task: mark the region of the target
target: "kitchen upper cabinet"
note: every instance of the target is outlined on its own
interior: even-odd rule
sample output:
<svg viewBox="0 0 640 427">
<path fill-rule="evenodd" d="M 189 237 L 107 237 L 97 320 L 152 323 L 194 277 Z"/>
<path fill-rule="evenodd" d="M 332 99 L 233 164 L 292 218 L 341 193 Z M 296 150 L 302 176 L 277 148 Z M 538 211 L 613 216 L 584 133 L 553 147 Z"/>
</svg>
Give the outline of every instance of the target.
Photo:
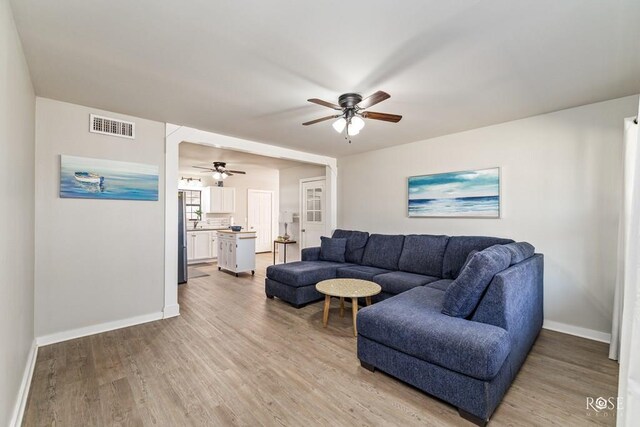
<svg viewBox="0 0 640 427">
<path fill-rule="evenodd" d="M 231 213 L 235 212 L 235 188 L 225 187 L 214 187 L 206 187 L 202 190 L 201 203 L 203 212 L 208 213 Z"/>
</svg>

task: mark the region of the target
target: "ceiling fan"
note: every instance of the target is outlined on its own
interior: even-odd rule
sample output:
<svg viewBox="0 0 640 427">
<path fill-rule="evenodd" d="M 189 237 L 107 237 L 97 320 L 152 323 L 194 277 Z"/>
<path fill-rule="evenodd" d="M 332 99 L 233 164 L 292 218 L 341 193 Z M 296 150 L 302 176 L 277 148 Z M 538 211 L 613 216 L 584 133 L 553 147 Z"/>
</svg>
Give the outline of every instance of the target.
<svg viewBox="0 0 640 427">
<path fill-rule="evenodd" d="M 213 168 L 207 167 L 197 166 L 193 166 L 194 168 L 203 169 L 207 170 L 209 172 L 202 172 L 207 173 L 213 172 L 213 178 L 217 180 L 224 179 L 235 174 L 246 174 L 246 171 L 232 170 L 226 168 L 226 162 L 213 162 Z"/>
<path fill-rule="evenodd" d="M 315 98 L 309 99 L 307 101 L 339 111 L 339 113 L 303 123 L 305 126 L 333 119 L 338 119 L 333 123 L 333 127 L 339 134 L 346 130 L 345 137 L 351 143 L 350 137 L 358 134 L 365 124 L 364 119 L 370 119 L 379 120 L 396 123 L 402 119 L 402 115 L 365 111 L 364 110 L 385 100 L 391 97 L 389 94 L 383 91 L 378 91 L 368 97 L 363 99 L 361 95 L 356 93 L 345 93 L 338 98 L 338 105 Z"/>
</svg>

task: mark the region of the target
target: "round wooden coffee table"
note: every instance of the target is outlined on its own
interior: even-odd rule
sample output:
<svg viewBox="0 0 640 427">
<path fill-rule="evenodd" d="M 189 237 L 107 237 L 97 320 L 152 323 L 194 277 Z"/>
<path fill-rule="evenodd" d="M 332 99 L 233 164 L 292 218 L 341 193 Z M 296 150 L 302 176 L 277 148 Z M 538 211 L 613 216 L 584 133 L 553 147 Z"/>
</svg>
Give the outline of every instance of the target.
<svg viewBox="0 0 640 427">
<path fill-rule="evenodd" d="M 356 318 L 358 309 L 358 298 L 365 297 L 367 306 L 371 304 L 371 296 L 375 295 L 381 292 L 381 287 L 377 284 L 370 281 L 358 279 L 341 279 L 331 279 L 320 282 L 316 284 L 316 290 L 325 295 L 324 309 L 323 314 L 323 326 L 327 328 L 331 297 L 340 297 L 340 316 L 344 317 L 344 298 L 351 298 L 354 334 L 354 336 L 357 336 Z"/>
</svg>

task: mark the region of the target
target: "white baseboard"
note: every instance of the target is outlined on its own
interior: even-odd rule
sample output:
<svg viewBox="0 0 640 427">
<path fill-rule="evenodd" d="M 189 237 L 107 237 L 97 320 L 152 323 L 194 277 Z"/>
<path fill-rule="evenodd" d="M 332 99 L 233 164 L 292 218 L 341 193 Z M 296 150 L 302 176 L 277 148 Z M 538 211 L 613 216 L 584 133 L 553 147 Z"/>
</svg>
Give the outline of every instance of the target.
<svg viewBox="0 0 640 427">
<path fill-rule="evenodd" d="M 37 351 L 38 347 L 35 338 L 28 355 L 27 362 L 25 367 L 16 402 L 9 425 L 11 427 L 17 427 L 21 426 L 30 388 L 32 378 L 37 357 Z"/>
<path fill-rule="evenodd" d="M 545 320 L 542 328 L 550 330 L 568 334 L 609 344 L 611 340 L 611 334 L 607 333 L 557 322 L 553 321 Z"/>
<path fill-rule="evenodd" d="M 163 318 L 168 318 L 175 317 L 180 315 L 179 309 L 179 305 L 178 304 L 174 304 L 174 305 L 165 306 L 163 310 Z"/>
<path fill-rule="evenodd" d="M 113 330 L 145 323 L 162 319 L 164 317 L 162 312 L 157 312 L 148 314 L 110 322 L 75 329 L 42 336 L 36 338 L 36 342 L 38 346 L 43 346 L 65 341 L 73 339 Z"/>
</svg>

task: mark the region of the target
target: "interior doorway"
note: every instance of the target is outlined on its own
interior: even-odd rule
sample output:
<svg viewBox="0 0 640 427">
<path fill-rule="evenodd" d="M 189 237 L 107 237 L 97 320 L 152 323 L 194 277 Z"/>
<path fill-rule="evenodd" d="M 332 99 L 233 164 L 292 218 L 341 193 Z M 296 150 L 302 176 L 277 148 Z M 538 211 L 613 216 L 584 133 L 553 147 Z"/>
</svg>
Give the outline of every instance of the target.
<svg viewBox="0 0 640 427">
<path fill-rule="evenodd" d="M 326 177 L 319 177 L 315 178 L 300 179 L 300 199 L 301 249 L 320 246 L 321 236 L 326 235 L 326 186 Z"/>
<path fill-rule="evenodd" d="M 256 253 L 269 252 L 272 250 L 274 219 L 274 193 L 271 191 L 249 189 L 247 206 L 248 210 L 248 231 L 256 231 Z"/>
<path fill-rule="evenodd" d="M 233 163 L 242 163 L 234 159 L 227 159 L 217 155 L 209 160 L 201 156 L 185 160 L 181 159 L 182 144 L 193 144 L 219 150 L 227 150 L 231 153 L 242 153 L 260 158 L 259 163 L 285 161 L 301 164 L 305 170 L 311 165 L 321 170 L 305 176 L 319 176 L 323 171 L 326 178 L 325 199 L 326 211 L 323 215 L 327 230 L 335 228 L 337 221 L 337 159 L 334 158 L 226 136 L 183 126 L 166 124 L 165 165 L 164 177 L 165 185 L 164 197 L 165 207 L 165 265 L 163 318 L 167 318 L 179 315 L 178 293 L 178 211 L 178 193 L 179 181 L 190 178 L 199 180 L 205 188 L 214 185 L 205 181 L 209 179 L 207 170 L 215 166 L 211 161 L 223 161 L 228 162 L 229 169 L 249 171 L 241 164 L 237 167 Z M 299 207 L 299 179 L 305 177 L 288 172 L 299 168 L 293 167 L 289 169 L 280 169 L 280 185 L 272 204 L 280 211 L 296 212 Z M 233 223 L 242 225 L 247 208 L 240 206 L 240 202 L 236 200 L 236 209 L 240 214 L 233 215 Z M 219 213 L 213 212 L 206 215 L 208 219 L 215 219 L 220 216 L 230 216 L 227 212 Z M 225 182 L 225 188 L 236 187 L 237 195 L 242 191 L 240 183 L 234 184 Z M 276 230 L 275 220 L 272 238 L 282 232 L 283 224 Z M 295 220 L 293 224 L 288 224 L 290 229 L 294 229 L 301 223 Z M 190 170 L 195 166 L 205 166 L 205 162 L 208 166 L 204 169 Z M 244 194 L 247 188 L 260 188 L 250 184 L 245 187 Z M 243 175 L 235 175 L 231 178 L 240 179 Z M 291 199 L 290 203 L 284 203 L 287 199 Z M 281 196 L 287 194 L 286 199 Z"/>
</svg>

